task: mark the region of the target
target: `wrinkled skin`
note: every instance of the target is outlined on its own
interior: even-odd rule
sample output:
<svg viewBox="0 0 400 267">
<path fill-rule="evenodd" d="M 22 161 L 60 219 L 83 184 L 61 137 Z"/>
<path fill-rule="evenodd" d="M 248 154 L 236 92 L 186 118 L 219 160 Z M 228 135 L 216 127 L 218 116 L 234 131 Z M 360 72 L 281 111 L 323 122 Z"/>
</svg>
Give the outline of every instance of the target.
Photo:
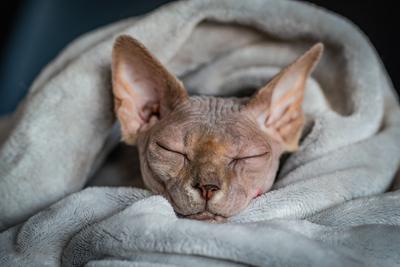
<svg viewBox="0 0 400 267">
<path fill-rule="evenodd" d="M 259 90 L 251 98 L 222 98 L 201 96 L 190 97 L 180 81 L 163 66 L 141 43 L 127 36 L 121 36 L 116 41 L 113 52 L 113 90 L 116 114 L 121 125 L 122 138 L 126 143 L 138 146 L 142 176 L 145 184 L 150 190 L 167 198 L 177 213 L 188 218 L 203 220 L 221 221 L 242 211 L 252 199 L 267 191 L 272 187 L 279 165 L 279 159 L 282 153 L 296 151 L 304 122 L 304 115 L 301 107 L 303 99 L 306 81 L 322 54 L 322 44 L 317 44 L 294 62 L 275 76 L 268 84 Z"/>
<path fill-rule="evenodd" d="M 278 168 L 279 158 L 282 152 L 281 146 L 260 130 L 254 119 L 241 111 L 242 105 L 240 99 L 226 99 L 210 97 L 192 97 L 186 102 L 182 104 L 148 130 L 139 133 L 137 145 L 139 149 L 142 173 L 146 186 L 154 191 L 167 197 L 179 214 L 196 218 L 204 218 L 213 217 L 211 214 L 227 217 L 234 215 L 245 208 L 250 200 L 271 188 Z M 217 184 L 220 188 L 208 202 L 201 196 L 201 192 L 194 186 L 199 183 L 210 184 Z"/>
</svg>

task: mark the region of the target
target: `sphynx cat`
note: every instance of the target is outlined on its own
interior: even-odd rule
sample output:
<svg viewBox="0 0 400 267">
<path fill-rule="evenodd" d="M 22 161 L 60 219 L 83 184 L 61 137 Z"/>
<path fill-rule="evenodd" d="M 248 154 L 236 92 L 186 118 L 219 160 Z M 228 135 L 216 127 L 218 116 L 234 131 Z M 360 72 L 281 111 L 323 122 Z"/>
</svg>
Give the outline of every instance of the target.
<svg viewBox="0 0 400 267">
<path fill-rule="evenodd" d="M 146 187 L 155 193 L 163 195 L 171 204 L 176 212 L 181 216 L 193 219 L 221 222 L 245 209 L 252 199 L 270 190 L 276 177 L 280 158 L 283 153 L 296 151 L 305 121 L 302 105 L 307 80 L 320 58 L 323 50 L 323 45 L 318 43 L 287 67 L 280 72 L 267 84 L 250 97 L 238 98 L 227 98 L 207 96 L 189 96 L 182 83 L 160 63 L 158 59 L 138 41 L 128 36 L 120 36 L 115 42 L 112 58 L 112 75 L 115 112 L 121 126 L 122 138 L 125 143 L 138 146 L 142 176 Z"/>
</svg>

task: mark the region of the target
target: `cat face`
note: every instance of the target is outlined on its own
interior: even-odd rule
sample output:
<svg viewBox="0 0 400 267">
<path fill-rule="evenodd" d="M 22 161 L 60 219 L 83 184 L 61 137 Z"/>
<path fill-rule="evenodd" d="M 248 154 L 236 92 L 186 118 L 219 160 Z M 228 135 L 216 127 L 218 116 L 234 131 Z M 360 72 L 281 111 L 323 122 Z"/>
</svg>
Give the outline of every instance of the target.
<svg viewBox="0 0 400 267">
<path fill-rule="evenodd" d="M 123 139 L 127 144 L 135 144 L 138 148 L 142 175 L 146 186 L 155 193 L 161 194 L 167 198 L 177 213 L 188 218 L 204 220 L 223 220 L 243 210 L 253 198 L 269 190 L 273 184 L 279 164 L 279 158 L 283 152 L 296 150 L 304 122 L 304 115 L 301 107 L 306 81 L 322 52 L 322 44 L 317 44 L 279 74 L 250 98 L 224 98 L 201 96 L 190 97 L 179 80 L 174 76 L 138 41 L 123 35 L 116 42 L 113 53 L 113 91 L 115 99 L 115 112 L 120 122 Z"/>
<path fill-rule="evenodd" d="M 211 219 L 217 217 L 228 217 L 238 212 L 247 206 L 250 200 L 262 193 L 269 190 L 274 180 L 282 150 L 280 145 L 261 130 L 251 116 L 242 110 L 244 106 L 242 99 L 228 99 L 209 97 L 190 97 L 188 100 L 178 105 L 167 115 L 147 131 L 139 133 L 137 141 L 140 157 L 142 174 L 147 187 L 167 198 L 179 214 L 192 218 L 205 219 Z"/>
</svg>

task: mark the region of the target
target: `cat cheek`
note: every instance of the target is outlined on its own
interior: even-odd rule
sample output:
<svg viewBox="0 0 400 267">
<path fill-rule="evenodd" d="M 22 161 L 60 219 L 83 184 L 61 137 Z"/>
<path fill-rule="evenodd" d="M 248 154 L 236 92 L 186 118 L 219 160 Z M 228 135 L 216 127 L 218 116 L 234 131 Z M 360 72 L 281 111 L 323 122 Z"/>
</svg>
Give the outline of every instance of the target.
<svg viewBox="0 0 400 267">
<path fill-rule="evenodd" d="M 169 177 L 179 177 L 180 173 L 181 173 L 185 166 L 185 160 L 183 156 L 178 155 L 174 155 L 174 156 L 166 160 L 169 162 L 164 165 L 164 166 Z"/>
<path fill-rule="evenodd" d="M 152 171 L 159 179 L 165 182 L 171 179 L 174 179 L 179 178 L 182 171 L 184 167 L 184 159 L 181 159 L 173 157 L 168 157 L 158 161 L 150 163 Z"/>
<path fill-rule="evenodd" d="M 252 168 L 258 170 L 258 169 L 262 169 L 270 165 L 270 161 L 271 162 L 269 157 L 261 157 L 259 158 L 254 158 L 251 163 Z"/>
</svg>

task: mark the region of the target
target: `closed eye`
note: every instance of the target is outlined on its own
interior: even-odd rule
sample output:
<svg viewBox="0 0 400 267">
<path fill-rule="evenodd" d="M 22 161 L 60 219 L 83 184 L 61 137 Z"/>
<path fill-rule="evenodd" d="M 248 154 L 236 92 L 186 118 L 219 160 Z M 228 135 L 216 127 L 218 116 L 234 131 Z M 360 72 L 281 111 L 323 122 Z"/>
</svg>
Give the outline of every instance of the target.
<svg viewBox="0 0 400 267">
<path fill-rule="evenodd" d="M 266 156 L 270 153 L 268 151 L 260 154 L 259 154 L 247 156 L 235 158 L 233 158 L 229 164 L 233 164 L 239 161 L 245 160 L 247 159 L 258 158 Z"/>
<path fill-rule="evenodd" d="M 185 157 L 185 159 L 189 161 L 189 160 L 186 154 L 182 152 L 181 152 L 171 149 L 164 145 L 159 143 L 160 142 L 156 142 L 156 145 L 162 149 L 170 152 L 173 153 L 183 155 L 181 156 Z"/>
</svg>

